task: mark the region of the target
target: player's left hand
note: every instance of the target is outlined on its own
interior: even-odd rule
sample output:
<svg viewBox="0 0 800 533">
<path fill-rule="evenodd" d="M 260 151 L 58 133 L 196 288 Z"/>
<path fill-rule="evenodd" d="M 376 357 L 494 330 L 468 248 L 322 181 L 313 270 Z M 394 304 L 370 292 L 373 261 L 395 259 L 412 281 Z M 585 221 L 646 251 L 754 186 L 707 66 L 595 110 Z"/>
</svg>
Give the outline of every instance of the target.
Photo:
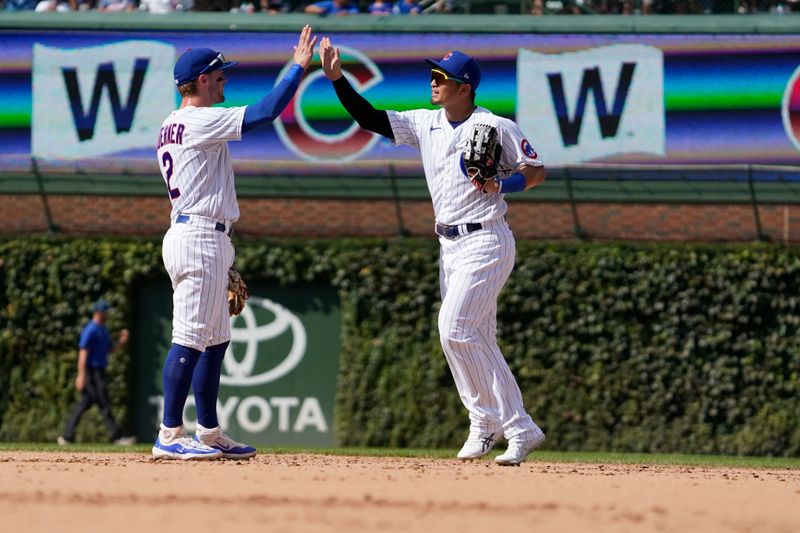
<svg viewBox="0 0 800 533">
<path fill-rule="evenodd" d="M 118 345 L 123 345 L 128 342 L 129 338 L 129 330 L 127 329 L 122 329 L 119 336 Z"/>
<path fill-rule="evenodd" d="M 305 25 L 302 30 L 297 44 L 294 48 L 294 54 L 293 58 L 295 63 L 299 65 L 305 70 L 307 70 L 313 58 L 313 51 L 317 40 L 317 36 L 312 36 L 312 29 L 309 25 Z"/>
</svg>

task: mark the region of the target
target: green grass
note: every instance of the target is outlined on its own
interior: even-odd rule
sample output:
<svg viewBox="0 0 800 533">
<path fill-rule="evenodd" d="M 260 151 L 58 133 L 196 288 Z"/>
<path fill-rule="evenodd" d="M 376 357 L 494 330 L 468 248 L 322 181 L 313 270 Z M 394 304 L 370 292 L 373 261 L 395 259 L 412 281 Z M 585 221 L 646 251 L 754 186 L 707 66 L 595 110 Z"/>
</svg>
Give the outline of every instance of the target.
<svg viewBox="0 0 800 533">
<path fill-rule="evenodd" d="M 705 455 L 657 454 L 599 452 L 578 452 L 536 451 L 527 461 L 537 463 L 579 463 L 602 464 L 657 465 L 710 467 L 715 468 L 749 468 L 800 469 L 800 458 L 770 457 L 752 457 Z M 310 454 L 344 456 L 420 458 L 451 459 L 455 457 L 456 450 L 440 449 L 340 448 L 260 448 L 259 452 L 266 455 L 275 454 Z M 88 453 L 118 453 L 122 452 L 149 453 L 151 445 L 141 444 L 130 447 L 121 447 L 108 444 L 76 444 L 66 448 L 47 443 L 0 443 L 0 453 L 18 451 L 34 451 L 51 452 L 64 451 Z M 491 454 L 486 460 L 490 460 L 495 454 Z"/>
</svg>

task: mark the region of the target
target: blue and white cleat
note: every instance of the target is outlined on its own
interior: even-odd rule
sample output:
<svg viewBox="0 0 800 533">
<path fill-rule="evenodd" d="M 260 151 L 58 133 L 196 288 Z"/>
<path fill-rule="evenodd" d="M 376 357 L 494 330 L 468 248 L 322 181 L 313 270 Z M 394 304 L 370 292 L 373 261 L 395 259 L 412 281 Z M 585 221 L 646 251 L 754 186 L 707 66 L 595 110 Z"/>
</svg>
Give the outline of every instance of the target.
<svg viewBox="0 0 800 533">
<path fill-rule="evenodd" d="M 196 441 L 189 437 L 183 426 L 172 428 L 167 428 L 162 425 L 155 443 L 152 449 L 152 454 L 155 459 L 202 460 L 220 459 L 224 455 L 217 449 L 204 445 Z"/>
<path fill-rule="evenodd" d="M 256 455 L 257 451 L 256 448 L 237 442 L 226 435 L 220 427 L 208 429 L 198 423 L 195 438 L 196 441 L 221 452 L 224 458 L 233 459 L 249 459 Z"/>
</svg>

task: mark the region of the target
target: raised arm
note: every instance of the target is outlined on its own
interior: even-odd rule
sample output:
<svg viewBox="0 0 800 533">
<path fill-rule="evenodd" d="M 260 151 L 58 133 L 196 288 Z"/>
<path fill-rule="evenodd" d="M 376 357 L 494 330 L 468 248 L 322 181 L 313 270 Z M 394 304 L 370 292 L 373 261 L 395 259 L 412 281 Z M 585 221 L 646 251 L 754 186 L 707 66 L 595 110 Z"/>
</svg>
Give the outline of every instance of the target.
<svg viewBox="0 0 800 533">
<path fill-rule="evenodd" d="M 377 133 L 387 138 L 395 139 L 386 110 L 376 110 L 365 98 L 355 91 L 348 81 L 342 74 L 340 53 L 339 49 L 332 46 L 329 38 L 325 37 L 321 40 L 320 49 L 320 54 L 323 70 L 327 78 L 332 81 L 337 96 L 348 113 L 354 118 L 361 128 Z"/>
<path fill-rule="evenodd" d="M 312 28 L 307 24 L 302 30 L 297 44 L 294 48 L 294 63 L 281 81 L 263 98 L 259 102 L 246 107 L 243 121 L 242 133 L 245 134 L 269 123 L 278 117 L 292 99 L 304 73 L 310 64 L 313 57 L 313 49 L 318 37 L 312 35 Z"/>
</svg>

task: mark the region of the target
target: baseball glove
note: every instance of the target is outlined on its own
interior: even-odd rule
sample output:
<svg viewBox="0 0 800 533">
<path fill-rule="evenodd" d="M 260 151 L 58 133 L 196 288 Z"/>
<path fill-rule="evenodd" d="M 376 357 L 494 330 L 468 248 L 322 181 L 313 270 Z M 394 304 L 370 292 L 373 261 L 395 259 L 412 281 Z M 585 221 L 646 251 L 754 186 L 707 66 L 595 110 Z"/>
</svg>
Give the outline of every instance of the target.
<svg viewBox="0 0 800 533">
<path fill-rule="evenodd" d="M 228 295 L 229 313 L 231 316 L 238 315 L 241 313 L 249 296 L 249 291 L 239 272 L 232 267 L 228 270 Z"/>
<path fill-rule="evenodd" d="M 496 177 L 501 153 L 501 146 L 497 138 L 497 131 L 493 126 L 486 124 L 475 124 L 471 137 L 468 141 L 464 153 L 464 160 L 467 176 L 478 190 L 483 191 L 486 183 Z"/>
</svg>

